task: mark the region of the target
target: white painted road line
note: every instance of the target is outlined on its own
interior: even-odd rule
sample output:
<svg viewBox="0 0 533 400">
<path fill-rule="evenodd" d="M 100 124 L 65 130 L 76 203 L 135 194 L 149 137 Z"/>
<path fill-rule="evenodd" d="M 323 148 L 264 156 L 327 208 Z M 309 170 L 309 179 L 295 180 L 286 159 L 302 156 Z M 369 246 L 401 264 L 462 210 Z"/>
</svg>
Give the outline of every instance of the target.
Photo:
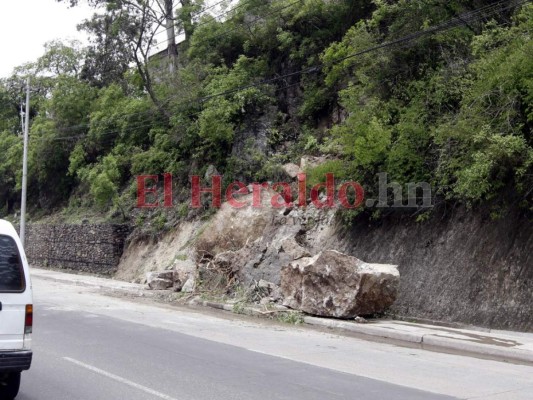
<svg viewBox="0 0 533 400">
<path fill-rule="evenodd" d="M 74 359 L 68 357 L 64 357 L 63 359 L 74 364 L 91 371 L 116 381 L 134 388 L 165 400 L 178 400 L 174 398 L 167 395 L 154 390 L 121 377 L 100 369 L 90 365 Z"/>
</svg>

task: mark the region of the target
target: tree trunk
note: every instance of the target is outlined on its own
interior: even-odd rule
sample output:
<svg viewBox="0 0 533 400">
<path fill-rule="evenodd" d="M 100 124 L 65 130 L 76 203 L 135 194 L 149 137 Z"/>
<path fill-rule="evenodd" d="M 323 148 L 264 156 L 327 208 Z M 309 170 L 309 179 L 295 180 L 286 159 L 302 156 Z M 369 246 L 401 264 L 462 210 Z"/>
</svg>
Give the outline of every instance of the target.
<svg viewBox="0 0 533 400">
<path fill-rule="evenodd" d="M 193 31 L 193 25 L 191 8 L 190 8 L 192 4 L 192 0 L 180 0 L 181 6 L 186 9 L 186 13 L 182 16 L 183 20 L 182 19 L 184 34 L 185 32 L 185 40 L 188 41 L 192 35 Z"/>
<path fill-rule="evenodd" d="M 167 46 L 168 59 L 169 65 L 169 71 L 172 75 L 177 67 L 178 50 L 176 42 L 175 28 L 174 11 L 174 0 L 165 0 L 164 6 L 166 17 Z"/>
</svg>

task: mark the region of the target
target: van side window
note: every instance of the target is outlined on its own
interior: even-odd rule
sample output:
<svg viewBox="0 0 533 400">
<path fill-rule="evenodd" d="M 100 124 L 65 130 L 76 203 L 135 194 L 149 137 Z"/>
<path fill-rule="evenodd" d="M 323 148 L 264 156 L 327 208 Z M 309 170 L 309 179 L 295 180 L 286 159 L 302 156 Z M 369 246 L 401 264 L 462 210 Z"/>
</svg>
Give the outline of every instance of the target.
<svg viewBox="0 0 533 400">
<path fill-rule="evenodd" d="M 0 235 L 0 292 L 22 292 L 25 288 L 25 283 L 23 267 L 20 255 L 15 241 L 10 236 Z"/>
</svg>

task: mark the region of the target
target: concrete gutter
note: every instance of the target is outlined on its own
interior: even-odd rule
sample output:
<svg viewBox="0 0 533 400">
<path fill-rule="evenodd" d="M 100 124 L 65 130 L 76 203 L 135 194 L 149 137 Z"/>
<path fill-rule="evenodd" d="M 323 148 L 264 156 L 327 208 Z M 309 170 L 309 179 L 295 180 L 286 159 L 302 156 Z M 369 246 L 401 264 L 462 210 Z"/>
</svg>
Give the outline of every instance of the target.
<svg viewBox="0 0 533 400">
<path fill-rule="evenodd" d="M 418 324 L 400 321 L 388 320 L 371 321 L 364 323 L 306 316 L 302 320 L 308 326 L 330 329 L 342 334 L 353 334 L 363 339 L 375 341 L 385 341 L 404 346 L 421 348 L 426 350 L 458 354 L 487 359 L 533 365 L 533 333 L 524 333 L 505 331 L 492 331 L 485 329 L 461 329 L 425 324 Z M 127 296 L 161 299 L 171 291 L 155 291 L 147 290 L 145 285 L 135 284 L 109 279 L 32 268 L 32 275 L 38 278 L 75 285 L 90 287 L 107 292 L 121 294 Z M 187 304 L 260 317 L 264 317 L 283 312 L 293 311 L 283 306 L 272 306 L 268 308 L 261 306 L 236 306 L 230 303 L 222 303 L 195 298 Z"/>
<path fill-rule="evenodd" d="M 346 321 L 341 321 L 312 317 L 303 318 L 307 324 L 353 333 L 371 338 L 382 339 L 388 339 L 427 350 L 459 354 L 482 358 L 519 363 L 533 364 L 533 334 L 527 334 L 511 332 L 493 333 L 488 333 L 473 329 L 459 329 L 394 321 L 380 321 L 363 324 Z"/>
</svg>

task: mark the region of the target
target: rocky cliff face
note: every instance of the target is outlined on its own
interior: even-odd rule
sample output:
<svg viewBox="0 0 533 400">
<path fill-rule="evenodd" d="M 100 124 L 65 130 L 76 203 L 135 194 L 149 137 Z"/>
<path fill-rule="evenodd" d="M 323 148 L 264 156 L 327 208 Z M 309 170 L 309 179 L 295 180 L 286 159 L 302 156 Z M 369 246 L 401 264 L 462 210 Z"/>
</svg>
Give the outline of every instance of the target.
<svg viewBox="0 0 533 400">
<path fill-rule="evenodd" d="M 377 223 L 361 221 L 351 228 L 331 236 L 323 245 L 373 262 L 398 264 L 401 276 L 398 299 L 392 307 L 392 312 L 401 316 L 476 325 L 496 329 L 507 329 L 533 332 L 533 229 L 533 224 L 516 211 L 495 222 L 480 212 L 472 211 L 467 212 L 461 209 L 446 214 L 437 212 L 429 221 L 417 223 L 410 218 L 390 218 Z"/>
<path fill-rule="evenodd" d="M 359 218 L 349 230 L 337 222 L 334 210 L 319 210 L 313 207 L 274 210 L 270 207 L 236 210 L 224 205 L 210 221 L 195 224 L 185 223 L 156 244 L 137 244 L 129 247 L 119 268 L 119 276 L 144 280 L 146 271 L 187 267 L 187 273 L 191 274 L 195 264 L 199 281 L 217 285 L 231 281 L 248 287 L 262 280 L 280 286 L 282 268 L 297 260 L 317 254 L 325 250 L 336 250 L 371 263 L 398 265 L 401 278 L 396 300 L 390 309 L 393 314 L 404 317 L 470 324 L 496 329 L 533 331 L 533 226 L 526 217 L 515 212 L 495 221 L 474 210 L 435 211 L 430 219 L 424 222 L 417 222 L 410 216 L 395 216 L 376 221 Z M 265 193 L 265 204 L 271 194 Z M 222 273 L 228 275 L 222 278 L 215 273 Z M 137 257 L 142 252 L 144 259 Z"/>
</svg>

